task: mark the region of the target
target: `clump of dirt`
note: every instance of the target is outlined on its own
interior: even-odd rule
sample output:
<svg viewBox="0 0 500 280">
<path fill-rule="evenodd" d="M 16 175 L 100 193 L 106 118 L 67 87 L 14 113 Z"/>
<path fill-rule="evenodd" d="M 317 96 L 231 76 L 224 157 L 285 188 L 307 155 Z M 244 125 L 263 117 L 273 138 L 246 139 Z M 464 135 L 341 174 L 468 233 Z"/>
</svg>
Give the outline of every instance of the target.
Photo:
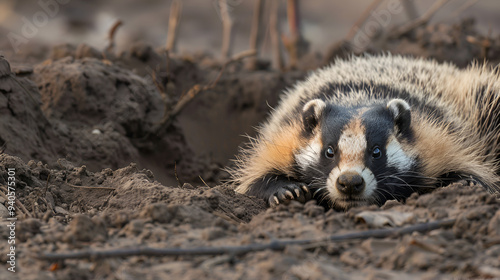
<svg viewBox="0 0 500 280">
<path fill-rule="evenodd" d="M 64 145 L 62 145 L 56 132 L 44 114 L 40 107 L 40 98 L 36 84 L 26 78 L 19 78 L 15 77 L 11 70 L 9 63 L 2 57 L 0 57 L 0 121 L 0 146 L 4 146 L 7 153 L 19 156 L 26 160 L 35 158 L 47 162 L 57 159 L 56 155 L 63 156 L 66 152 Z"/>
</svg>

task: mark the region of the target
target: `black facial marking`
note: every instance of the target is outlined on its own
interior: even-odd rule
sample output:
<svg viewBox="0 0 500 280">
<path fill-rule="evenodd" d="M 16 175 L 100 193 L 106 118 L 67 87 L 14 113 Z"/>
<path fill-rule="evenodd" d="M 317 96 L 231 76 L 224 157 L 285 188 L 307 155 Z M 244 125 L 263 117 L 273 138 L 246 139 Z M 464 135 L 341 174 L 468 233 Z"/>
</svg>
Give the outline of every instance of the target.
<svg viewBox="0 0 500 280">
<path fill-rule="evenodd" d="M 400 141 L 413 142 L 411 132 L 405 134 L 397 133 L 398 128 L 394 120 L 394 115 L 387 107 L 387 101 L 381 101 L 376 104 L 371 104 L 367 107 L 344 107 L 327 103 L 319 122 L 323 146 L 317 165 L 308 167 L 304 170 L 297 171 L 297 178 L 308 185 L 313 193 L 317 190 L 316 199 L 325 206 L 331 207 L 336 204 L 331 201 L 324 201 L 328 191 L 324 188 L 330 173 L 340 162 L 342 151 L 338 151 L 338 142 L 346 126 L 355 118 L 360 118 L 365 130 L 365 135 L 367 143 L 367 148 L 364 155 L 364 165 L 372 172 L 376 179 L 377 186 L 369 201 L 376 204 L 381 205 L 390 199 L 404 200 L 414 192 L 421 192 L 428 189 L 429 182 L 425 182 L 418 169 L 418 163 L 408 171 L 401 172 L 395 167 L 388 166 L 388 153 L 386 148 L 389 137 L 395 136 Z M 330 147 L 334 151 L 333 156 L 329 149 Z M 360 198 L 352 197 L 353 201 Z"/>
<path fill-rule="evenodd" d="M 376 84 L 370 81 L 368 82 L 358 82 L 360 83 L 347 82 L 343 83 L 339 82 L 335 82 L 329 83 L 320 90 L 322 96 L 335 96 L 341 99 L 345 96 L 349 95 L 349 93 L 363 91 L 367 92 L 372 99 L 387 100 L 397 98 L 405 100 L 413 107 L 419 108 L 419 111 L 423 112 L 439 122 L 444 121 L 444 113 L 443 109 L 416 97 L 412 94 L 405 90 L 400 89 L 396 89 L 390 85 Z"/>
<path fill-rule="evenodd" d="M 349 122 L 352 117 L 352 112 L 347 108 L 336 106 L 331 104 L 327 104 L 324 110 L 318 125 L 321 125 L 321 140 L 323 144 L 323 147 L 320 153 L 319 157 L 318 165 L 307 169 L 308 170 L 301 170 L 299 175 L 302 179 L 310 181 L 314 178 L 326 178 L 330 172 L 338 163 L 340 157 L 338 156 L 339 152 L 337 149 L 339 139 L 342 133 L 342 128 Z M 333 151 L 333 157 L 327 157 L 329 147 L 331 147 Z"/>
<path fill-rule="evenodd" d="M 319 117 L 316 115 L 315 110 L 315 106 L 310 106 L 307 110 L 302 113 L 302 117 L 303 127 L 305 135 L 310 135 L 319 123 Z"/>
</svg>

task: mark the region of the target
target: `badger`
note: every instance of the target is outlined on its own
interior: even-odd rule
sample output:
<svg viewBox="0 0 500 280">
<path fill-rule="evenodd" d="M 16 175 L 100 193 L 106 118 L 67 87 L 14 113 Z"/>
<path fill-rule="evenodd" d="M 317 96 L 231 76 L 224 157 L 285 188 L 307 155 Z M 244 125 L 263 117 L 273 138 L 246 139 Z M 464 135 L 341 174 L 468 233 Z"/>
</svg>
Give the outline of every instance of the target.
<svg viewBox="0 0 500 280">
<path fill-rule="evenodd" d="M 346 210 L 352 207 L 371 204 L 382 205 L 389 199 L 403 201 L 415 192 L 424 193 L 445 185 L 462 180 L 481 185 L 493 193 L 499 191 L 500 123 L 500 83 L 498 70 L 476 64 L 462 70 L 450 64 L 440 64 L 435 61 L 385 54 L 376 56 L 366 55 L 337 61 L 329 66 L 311 73 L 307 78 L 286 91 L 266 122 L 259 127 L 257 136 L 250 139 L 248 145 L 242 148 L 230 173 L 237 192 L 265 199 L 272 206 L 288 203 L 293 200 L 304 202 L 313 198 L 330 208 Z"/>
</svg>

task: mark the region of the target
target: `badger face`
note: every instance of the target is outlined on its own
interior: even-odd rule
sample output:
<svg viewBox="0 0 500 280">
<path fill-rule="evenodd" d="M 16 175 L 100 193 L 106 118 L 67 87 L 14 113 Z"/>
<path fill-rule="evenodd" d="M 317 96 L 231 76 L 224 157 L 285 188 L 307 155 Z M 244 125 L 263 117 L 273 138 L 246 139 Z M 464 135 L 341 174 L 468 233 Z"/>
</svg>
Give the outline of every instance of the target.
<svg viewBox="0 0 500 280">
<path fill-rule="evenodd" d="M 348 108 L 326 103 L 318 98 L 305 104 L 302 114 L 303 131 L 307 144 L 295 153 L 295 158 L 302 180 L 309 183 L 310 188 L 316 193 L 316 199 L 326 201 L 330 207 L 338 209 L 345 209 L 355 206 L 375 203 L 380 205 L 389 199 L 399 199 L 407 197 L 414 191 L 413 186 L 418 185 L 418 166 L 416 156 L 412 152 L 411 145 L 412 139 L 410 106 L 404 100 L 394 99 L 386 103 L 361 107 Z"/>
</svg>

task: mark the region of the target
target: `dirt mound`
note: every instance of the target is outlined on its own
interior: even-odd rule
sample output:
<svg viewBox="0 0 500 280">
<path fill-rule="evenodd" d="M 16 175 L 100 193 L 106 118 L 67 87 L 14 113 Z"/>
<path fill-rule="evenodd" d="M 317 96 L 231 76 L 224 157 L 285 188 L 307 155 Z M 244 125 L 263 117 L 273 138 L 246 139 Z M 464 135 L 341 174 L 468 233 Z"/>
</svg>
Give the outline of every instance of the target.
<svg viewBox="0 0 500 280">
<path fill-rule="evenodd" d="M 57 159 L 57 155 L 61 156 L 65 154 L 66 150 L 56 132 L 44 114 L 40 107 L 40 96 L 38 92 L 36 84 L 25 78 L 16 78 L 11 71 L 9 63 L 2 57 L 0 57 L 0 65 L 1 69 L 0 78 L 0 109 L 2 113 L 0 115 L 0 146 L 5 146 L 6 153 L 17 155 L 25 160 L 33 159 L 34 158 L 48 162 Z"/>
</svg>

